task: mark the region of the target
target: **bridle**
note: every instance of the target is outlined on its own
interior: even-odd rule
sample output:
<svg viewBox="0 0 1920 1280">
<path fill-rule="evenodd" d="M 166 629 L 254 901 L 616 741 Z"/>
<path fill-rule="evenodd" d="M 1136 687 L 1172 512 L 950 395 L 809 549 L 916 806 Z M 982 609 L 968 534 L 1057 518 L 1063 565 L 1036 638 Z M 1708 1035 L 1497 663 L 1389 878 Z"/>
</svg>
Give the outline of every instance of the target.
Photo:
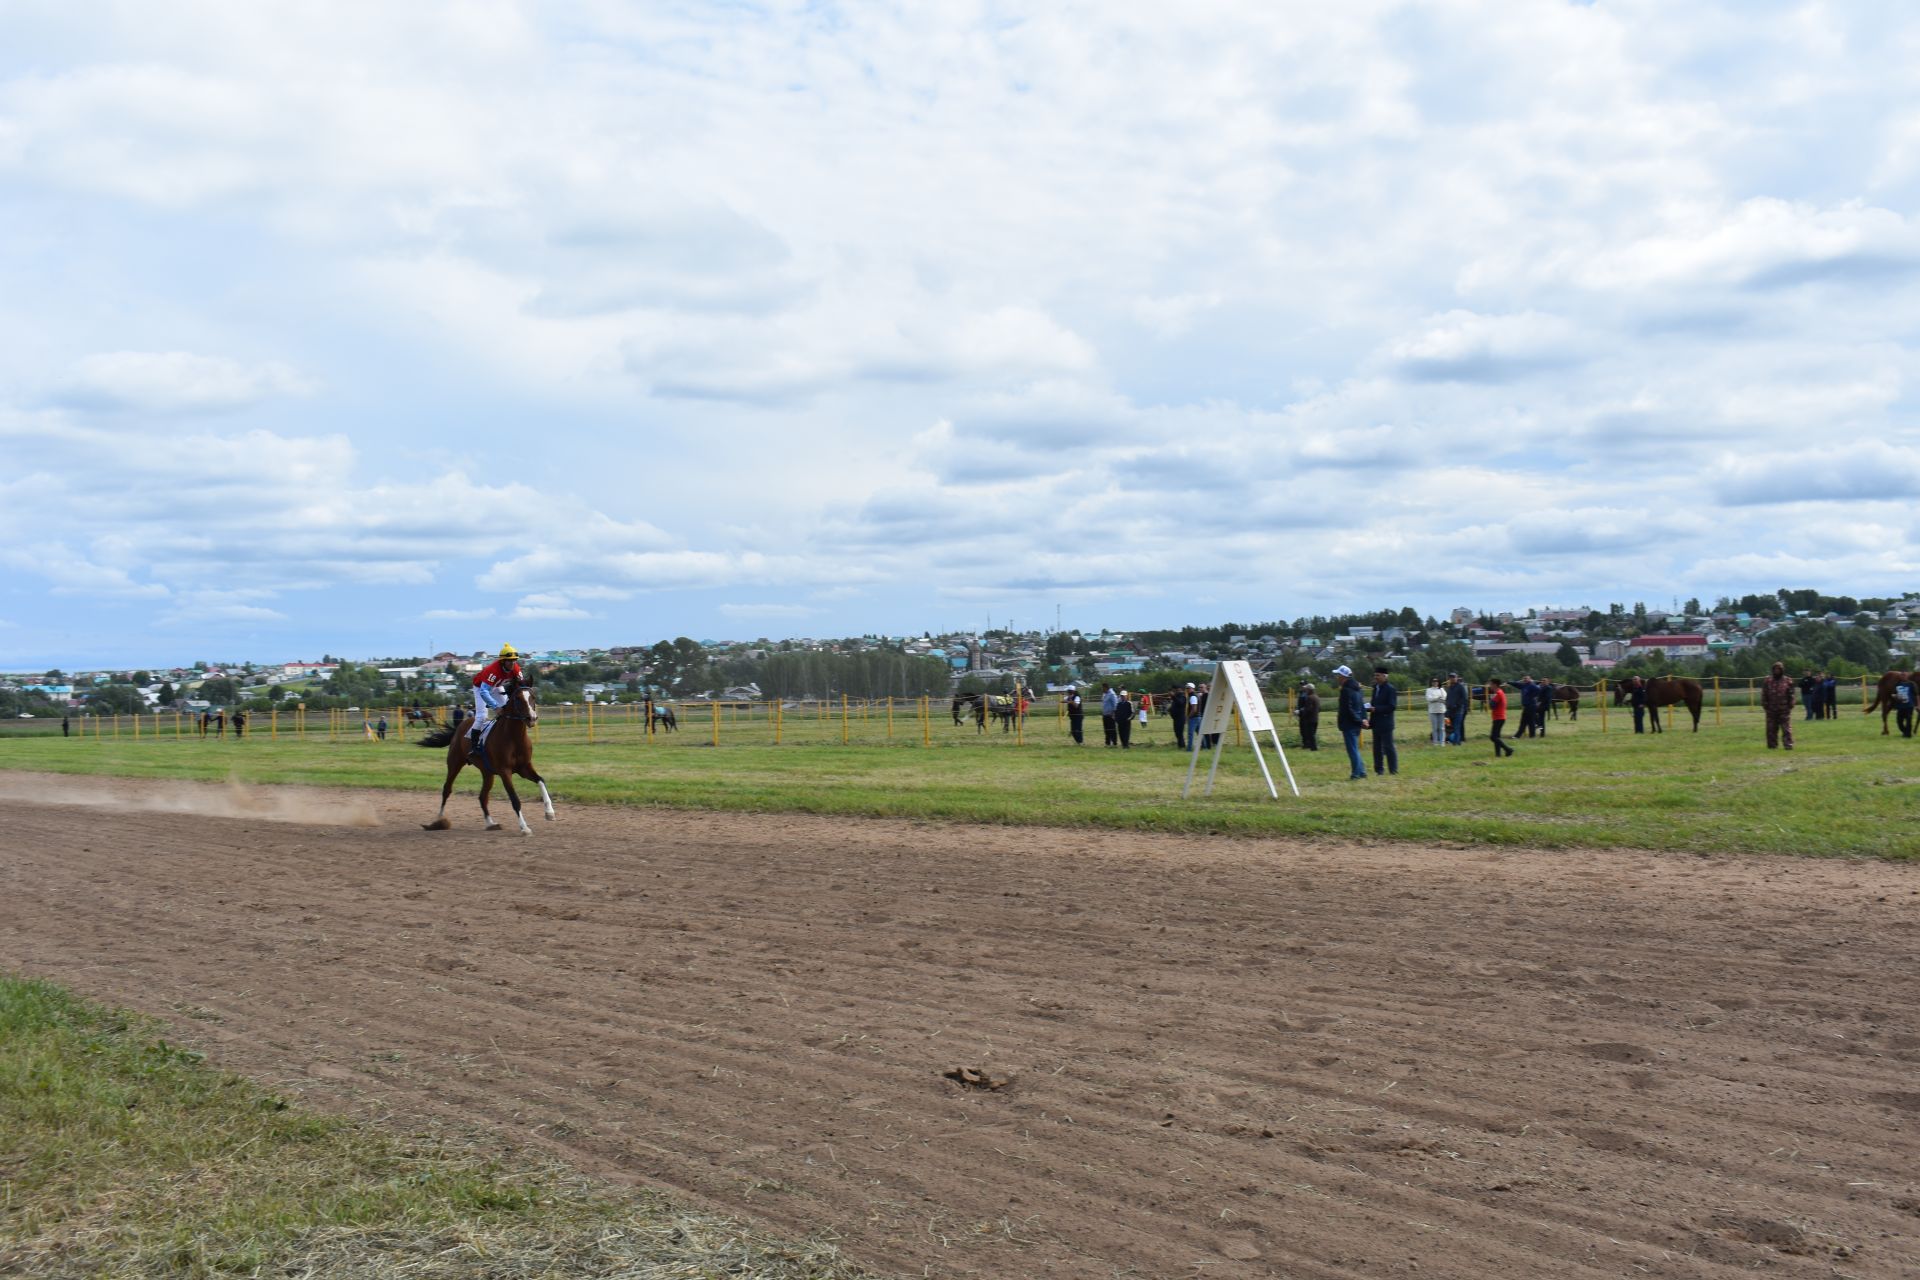
<svg viewBox="0 0 1920 1280">
<path fill-rule="evenodd" d="M 531 687 L 518 680 L 511 680 L 506 686 L 507 702 L 495 719 L 502 720 L 518 720 L 530 723 L 537 721 L 537 711 L 534 707 Z"/>
</svg>

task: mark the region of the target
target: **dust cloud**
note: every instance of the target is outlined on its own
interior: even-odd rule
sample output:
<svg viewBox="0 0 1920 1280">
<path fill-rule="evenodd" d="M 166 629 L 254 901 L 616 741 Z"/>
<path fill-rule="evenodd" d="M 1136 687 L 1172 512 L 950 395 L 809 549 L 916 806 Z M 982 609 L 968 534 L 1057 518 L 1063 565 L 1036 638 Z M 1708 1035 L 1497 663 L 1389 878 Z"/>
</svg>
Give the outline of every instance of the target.
<svg viewBox="0 0 1920 1280">
<path fill-rule="evenodd" d="M 369 827 L 380 825 L 380 817 L 368 802 L 309 793 L 300 788 L 249 785 L 233 779 L 224 784 L 176 782 L 136 782 L 124 779 L 88 778 L 10 777 L 0 773 L 0 802 L 104 809 L 119 812 L 151 812 L 219 818 L 250 819 L 306 825 Z"/>
</svg>

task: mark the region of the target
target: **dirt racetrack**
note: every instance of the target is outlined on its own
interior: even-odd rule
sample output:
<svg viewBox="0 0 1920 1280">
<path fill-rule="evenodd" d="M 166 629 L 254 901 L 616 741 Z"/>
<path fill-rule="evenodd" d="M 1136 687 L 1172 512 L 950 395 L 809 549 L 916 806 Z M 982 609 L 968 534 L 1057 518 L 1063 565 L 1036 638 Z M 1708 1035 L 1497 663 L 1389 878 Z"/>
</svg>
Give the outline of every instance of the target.
<svg viewBox="0 0 1920 1280">
<path fill-rule="evenodd" d="M 814 818 L 568 808 L 528 839 L 479 833 L 470 796 L 457 802 L 462 830 L 422 833 L 436 798 L 1 775 L 0 965 L 167 1017 L 225 1064 L 323 1102 L 468 1119 L 618 1178 L 642 1180 L 796 1234 L 827 1232 L 877 1271 L 942 1276 L 1631 1277 L 1920 1276 L 1920 865 L 1285 843 Z M 961 1065 L 1012 1081 L 994 1092 L 941 1078 Z"/>
</svg>

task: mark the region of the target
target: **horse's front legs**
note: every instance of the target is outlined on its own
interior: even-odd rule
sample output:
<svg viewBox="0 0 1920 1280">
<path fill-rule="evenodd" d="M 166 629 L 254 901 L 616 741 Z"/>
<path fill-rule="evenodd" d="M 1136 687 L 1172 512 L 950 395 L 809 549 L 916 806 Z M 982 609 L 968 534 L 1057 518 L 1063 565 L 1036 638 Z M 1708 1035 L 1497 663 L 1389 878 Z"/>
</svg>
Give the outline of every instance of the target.
<svg viewBox="0 0 1920 1280">
<path fill-rule="evenodd" d="M 506 773 L 501 773 L 500 778 L 501 783 L 512 805 L 514 815 L 518 823 L 521 835 L 528 837 L 531 833 L 531 829 L 525 818 L 520 800 L 510 778 Z"/>
<path fill-rule="evenodd" d="M 555 820 L 555 809 L 549 791 L 542 777 L 529 769 L 523 775 L 536 783 L 539 789 L 543 805 L 545 819 L 549 821 Z"/>
</svg>

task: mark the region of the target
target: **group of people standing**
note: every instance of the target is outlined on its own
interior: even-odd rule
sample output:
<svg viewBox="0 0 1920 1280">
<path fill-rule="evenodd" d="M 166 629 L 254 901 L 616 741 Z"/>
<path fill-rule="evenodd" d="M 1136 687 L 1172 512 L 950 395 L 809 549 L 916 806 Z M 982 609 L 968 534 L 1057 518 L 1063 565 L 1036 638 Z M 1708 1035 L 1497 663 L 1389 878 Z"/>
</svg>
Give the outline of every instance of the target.
<svg viewBox="0 0 1920 1280">
<path fill-rule="evenodd" d="M 1134 728 L 1147 726 L 1157 708 L 1154 694 L 1142 690 L 1137 697 L 1126 688 L 1117 688 L 1110 683 L 1102 685 L 1100 705 L 1104 746 L 1124 750 L 1131 749 Z M 1193 726 L 1195 735 L 1204 717 L 1209 692 L 1188 681 L 1183 689 L 1177 688 L 1161 696 L 1160 706 L 1165 708 L 1172 722 L 1175 747 L 1184 751 L 1191 746 L 1189 726 Z M 1077 744 L 1084 744 L 1084 698 L 1076 685 L 1069 690 L 1064 700 L 1070 737 Z M 1219 735 L 1204 735 L 1205 740 L 1197 745 L 1211 747 Z"/>
<path fill-rule="evenodd" d="M 1823 671 L 1817 674 L 1808 671 L 1797 683 L 1805 720 L 1837 718 L 1838 697 L 1837 693 L 1838 681 L 1831 673 Z"/>
<path fill-rule="evenodd" d="M 1389 667 L 1375 667 L 1371 688 L 1364 686 L 1348 666 L 1335 668 L 1338 725 L 1348 756 L 1351 780 L 1367 777 L 1359 748 L 1360 734 L 1371 731 L 1374 776 L 1399 772 L 1394 730 L 1400 694 L 1389 678 Z M 1433 746 L 1464 746 L 1473 692 L 1456 672 L 1444 678 L 1433 677 L 1424 695 Z M 1516 736 L 1536 737 L 1545 735 L 1547 714 L 1554 704 L 1556 687 L 1549 681 L 1523 677 L 1514 694 L 1519 702 L 1519 726 Z M 1516 754 L 1503 736 L 1509 722 L 1509 696 L 1503 680 L 1493 677 L 1486 688 L 1485 698 L 1491 724 L 1490 735 L 1496 758 Z M 1295 711 L 1303 749 L 1317 752 L 1321 699 L 1314 685 L 1308 682 L 1300 690 Z"/>
</svg>

